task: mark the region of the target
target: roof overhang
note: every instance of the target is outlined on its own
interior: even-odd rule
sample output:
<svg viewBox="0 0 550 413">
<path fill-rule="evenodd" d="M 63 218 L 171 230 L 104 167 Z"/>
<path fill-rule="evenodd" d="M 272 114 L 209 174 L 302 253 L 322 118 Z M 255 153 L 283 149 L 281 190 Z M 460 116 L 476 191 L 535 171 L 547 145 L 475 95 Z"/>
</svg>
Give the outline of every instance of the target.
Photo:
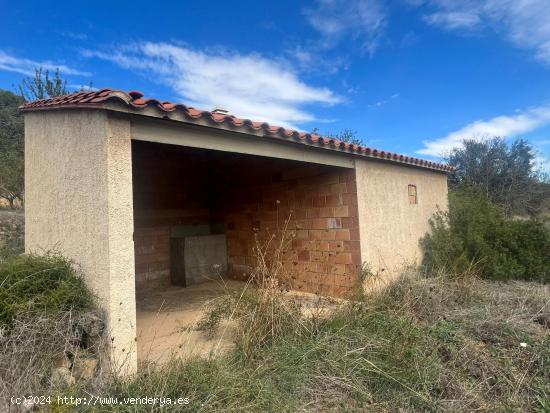
<svg viewBox="0 0 550 413">
<path fill-rule="evenodd" d="M 368 147 L 356 145 L 317 135 L 270 125 L 264 122 L 256 122 L 222 113 L 203 111 L 184 105 L 144 98 L 140 92 L 125 92 L 117 90 L 105 89 L 98 91 L 73 93 L 69 95 L 26 103 L 19 108 L 22 113 L 49 110 L 105 110 L 115 113 L 131 115 L 133 119 L 132 134 L 133 139 L 239 152 L 328 164 L 345 167 L 353 167 L 354 159 L 359 157 L 446 173 L 453 172 L 453 168 L 448 165 Z M 192 133 L 181 134 L 180 124 L 193 125 Z M 221 133 L 207 133 L 208 129 L 215 129 Z"/>
</svg>

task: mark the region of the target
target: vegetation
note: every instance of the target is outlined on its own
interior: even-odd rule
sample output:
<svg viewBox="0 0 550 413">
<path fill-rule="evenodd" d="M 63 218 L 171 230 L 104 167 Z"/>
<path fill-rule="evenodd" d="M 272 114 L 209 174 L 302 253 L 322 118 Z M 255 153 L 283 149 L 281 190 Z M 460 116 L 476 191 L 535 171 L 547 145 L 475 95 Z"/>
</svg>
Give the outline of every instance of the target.
<svg viewBox="0 0 550 413">
<path fill-rule="evenodd" d="M 431 232 L 420 241 L 425 252 L 423 264 L 429 272 L 448 271 L 460 274 L 474 264 L 484 278 L 499 280 L 520 279 L 550 282 L 550 232 L 537 219 L 525 220 L 511 220 L 506 217 L 501 207 L 494 204 L 484 194 L 473 188 L 465 188 L 451 192 L 449 199 L 449 211 L 437 213 L 431 221 Z"/>
<path fill-rule="evenodd" d="M 449 178 L 451 189 L 470 187 L 476 188 L 483 193 L 494 203 L 501 206 L 506 215 L 535 216 L 548 209 L 550 205 L 550 183 L 544 175 L 535 169 L 535 153 L 531 145 L 526 141 L 518 139 L 509 146 L 503 138 L 494 138 L 481 141 L 471 140 L 465 140 L 462 147 L 454 148 L 446 161 L 457 170 Z"/>
<path fill-rule="evenodd" d="M 40 68 L 36 68 L 34 77 L 26 77 L 18 86 L 19 96 L 9 91 L 0 90 L 0 198 L 6 199 L 13 209 L 17 200 L 22 204 L 24 200 L 24 129 L 23 118 L 18 112 L 18 107 L 26 101 L 48 98 L 63 95 L 69 93 L 66 86 L 66 80 L 62 79 L 58 69 L 51 78 L 48 70 L 44 71 Z"/>
<path fill-rule="evenodd" d="M 329 132 L 322 135 L 329 138 L 337 139 L 343 142 L 347 143 L 361 146 L 366 144 L 362 139 L 357 136 L 357 132 L 350 129 L 345 129 L 337 133 Z M 319 128 L 316 128 L 311 131 L 312 134 L 320 134 Z"/>
<path fill-rule="evenodd" d="M 534 284 L 517 282 L 505 284 L 477 280 L 475 276 L 426 278 L 411 274 L 403 277 L 381 295 L 345 303 L 329 316 L 295 317 L 283 334 L 258 346 L 247 346 L 253 352 L 245 355 L 240 347 L 225 356 L 208 359 L 176 360 L 159 370 L 152 368 L 128 379 L 113 379 L 67 391 L 66 395 L 93 394 L 119 399 L 146 395 L 172 398 L 189 397 L 190 405 L 165 407 L 163 411 L 251 412 L 340 411 L 358 412 L 419 411 L 504 411 L 543 412 L 548 410 L 550 373 L 547 365 L 550 360 L 550 338 L 544 325 L 549 315 L 547 305 L 550 289 Z M 125 406 L 79 406 L 81 411 L 151 411 L 151 405 Z M 255 342 L 257 324 L 249 317 L 237 317 L 242 338 L 248 337 Z M 247 310 L 261 311 L 260 307 L 252 308 L 250 302 L 260 302 L 271 292 L 250 286 L 249 294 L 258 296 L 245 304 Z M 271 327 L 287 317 L 288 304 L 280 301 L 274 308 Z M 240 313 L 238 295 L 229 308 L 231 313 Z M 288 299 L 276 293 L 270 297 L 277 301 Z"/>
<path fill-rule="evenodd" d="M 359 412 L 494 411 L 550 412 L 550 329 L 549 286 L 537 282 L 550 282 L 550 234 L 539 219 L 512 219 L 515 215 L 538 217 L 548 206 L 549 182 L 535 170 L 533 149 L 521 139 L 509 146 L 500 138 L 480 142 L 468 141 L 450 154 L 449 163 L 458 169 L 451 178 L 450 211 L 437 213 L 431 221 L 432 231 L 423 238 L 425 272 L 409 272 L 381 292 L 367 296 L 358 291 L 350 301 L 335 301 L 312 312 L 286 292 L 287 287 L 281 257 L 289 240 L 280 233 L 256 245 L 257 264 L 243 292 L 227 294 L 212 302 L 197 328 L 209 335 L 227 319 L 236 325 L 234 333 L 235 349 L 219 357 L 174 360 L 165 367 L 148 366 L 132 377 L 118 377 L 103 370 L 91 380 L 74 380 L 73 370 L 62 366 L 71 377 L 61 386 L 54 385 L 52 377 L 60 359 L 73 363 L 79 350 L 98 356 L 100 348 L 84 346 L 81 314 L 94 309 L 95 301 L 71 261 L 53 253 L 42 256 L 22 255 L 22 226 L 15 229 L 0 246 L 0 400 L 7 404 L 10 396 L 28 394 L 113 398 L 142 397 L 189 398 L 189 405 L 165 406 L 162 411 L 254 412 L 339 411 Z M 13 207 L 16 200 L 23 201 L 23 126 L 16 109 L 24 100 L 10 92 L 0 91 L 0 195 Z M 41 99 L 66 93 L 66 83 L 56 71 L 53 78 L 38 68 L 34 77 L 25 79 L 18 90 L 25 99 Z M 148 404 L 62 405 L 54 401 L 50 411 L 159 411 Z M 348 143 L 363 144 L 352 130 L 328 135 Z"/>
<path fill-rule="evenodd" d="M 0 210 L 0 261 L 16 256 L 24 252 L 24 216 L 20 211 Z"/>
<path fill-rule="evenodd" d="M 44 256 L 23 255 L 0 262 L 0 327 L 11 325 L 16 317 L 20 314 L 29 314 L 33 313 L 37 315 L 52 314 L 64 311 L 81 311 L 93 307 L 94 299 L 70 261 L 56 254 L 48 254 Z"/>
<path fill-rule="evenodd" d="M 28 77 L 23 79 L 18 87 L 21 96 L 27 101 L 39 100 L 64 95 L 69 93 L 67 86 L 67 81 L 61 78 L 59 69 L 56 70 L 52 79 L 48 70 L 43 71 L 41 67 L 35 69 L 35 73 L 33 77 Z"/>
<path fill-rule="evenodd" d="M 18 113 L 18 107 L 25 101 L 20 97 L 8 91 L 0 90 L 0 198 L 7 200 L 12 208 L 16 199 L 23 200 L 23 195 L 24 177 L 23 173 L 24 169 L 24 154 L 23 119 Z"/>
<path fill-rule="evenodd" d="M 69 261 L 57 255 L 50 254 L 43 257 L 28 256 L 24 255 L 0 262 L 0 411 L 12 411 L 15 406 L 10 402 L 11 396 L 51 395 L 59 385 L 66 385 L 66 380 L 73 379 L 69 370 L 72 365 L 91 355 L 97 357 L 106 340 L 97 336 L 102 330 L 103 322 L 101 313 L 95 309 L 95 300 L 84 284 L 77 271 Z M 60 371 L 67 373 L 60 375 Z"/>
</svg>

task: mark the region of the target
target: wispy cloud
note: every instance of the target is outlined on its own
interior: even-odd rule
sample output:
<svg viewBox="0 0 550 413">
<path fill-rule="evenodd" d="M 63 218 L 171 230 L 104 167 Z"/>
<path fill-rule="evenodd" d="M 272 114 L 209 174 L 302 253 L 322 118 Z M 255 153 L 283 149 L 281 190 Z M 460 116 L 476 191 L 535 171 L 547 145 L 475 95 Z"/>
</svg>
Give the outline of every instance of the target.
<svg viewBox="0 0 550 413">
<path fill-rule="evenodd" d="M 424 18 L 428 23 L 439 26 L 447 30 L 466 29 L 471 29 L 477 26 L 481 23 L 481 19 L 476 13 L 455 11 L 457 12 L 449 11 L 444 12 L 435 12 L 428 15 Z"/>
<path fill-rule="evenodd" d="M 396 99 L 400 97 L 399 93 L 393 93 L 389 98 L 382 100 L 376 102 L 372 104 L 370 104 L 367 106 L 371 108 L 376 107 L 381 107 L 387 104 L 391 101 Z"/>
<path fill-rule="evenodd" d="M 464 32 L 468 32 L 488 27 L 500 34 L 509 41 L 519 47 L 534 50 L 536 57 L 545 62 L 550 64 L 550 16 L 548 0 L 465 0 L 461 1 L 451 0 L 427 0 L 423 1 L 415 1 L 416 5 L 424 5 L 429 12 L 424 19 L 429 23 L 448 30 L 458 30 Z"/>
<path fill-rule="evenodd" d="M 500 116 L 487 120 L 477 120 L 456 131 L 451 133 L 444 137 L 438 139 L 423 141 L 424 147 L 418 150 L 416 153 L 438 157 L 444 155 L 449 152 L 452 148 L 459 147 L 464 139 L 482 139 L 494 137 L 512 137 L 532 131 L 544 126 L 550 124 L 550 106 L 538 106 L 511 116 Z"/>
<path fill-rule="evenodd" d="M 0 50 L 0 70 L 15 72 L 28 76 L 33 76 L 35 68 L 41 68 L 52 71 L 59 69 L 61 73 L 65 75 L 86 76 L 91 76 L 91 73 L 78 70 L 68 66 L 50 61 L 37 61 L 25 58 L 22 58 L 11 55 Z"/>
<path fill-rule="evenodd" d="M 210 109 L 216 106 L 221 106 L 238 116 L 265 121 L 283 126 L 290 126 L 315 119 L 315 115 L 303 108 L 310 104 L 333 105 L 340 102 L 340 98 L 327 88 L 310 86 L 300 79 L 296 73 L 287 65 L 257 54 L 243 55 L 232 52 L 204 52 L 169 43 L 144 42 L 114 48 L 112 52 L 84 51 L 83 55 L 110 61 L 124 68 L 142 72 L 155 78 L 172 88 L 179 97 L 191 104 L 201 108 Z"/>
<path fill-rule="evenodd" d="M 306 17 L 311 26 L 317 30 L 322 36 L 323 40 L 323 46 L 327 48 L 334 47 L 342 40 L 349 38 L 360 41 L 363 48 L 372 54 L 376 50 L 379 45 L 380 38 L 384 31 L 386 24 L 386 15 L 383 4 L 380 0 L 317 0 L 314 6 L 305 10 Z"/>
</svg>

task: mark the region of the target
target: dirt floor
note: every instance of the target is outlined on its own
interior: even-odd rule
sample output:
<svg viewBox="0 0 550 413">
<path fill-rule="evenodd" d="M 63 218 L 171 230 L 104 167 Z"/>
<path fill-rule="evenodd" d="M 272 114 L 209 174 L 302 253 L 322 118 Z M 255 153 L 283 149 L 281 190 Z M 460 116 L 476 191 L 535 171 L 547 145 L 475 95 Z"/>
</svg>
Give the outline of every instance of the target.
<svg viewBox="0 0 550 413">
<path fill-rule="evenodd" d="M 245 286 L 245 282 L 230 280 L 222 281 L 211 281 L 187 287 L 179 287 L 173 286 L 165 289 L 151 291 L 137 298 L 138 359 L 140 363 L 163 363 L 174 357 L 187 358 L 191 356 L 212 356 L 233 348 L 232 334 L 234 326 L 233 322 L 223 322 L 217 332 L 212 337 L 194 328 L 203 315 L 208 302 L 230 291 L 241 291 Z M 289 299 L 298 300 L 302 308 L 304 316 L 322 316 L 331 312 L 340 301 L 321 297 L 308 293 L 291 292 L 287 293 Z"/>
<path fill-rule="evenodd" d="M 242 282 L 228 280 L 223 282 L 211 281 L 187 287 L 172 286 L 161 290 L 154 290 L 137 298 L 138 362 L 148 362 L 161 363 L 175 357 L 188 357 L 197 355 L 204 356 L 217 354 L 232 347 L 231 334 L 231 325 L 227 323 L 223 324 L 217 333 L 211 337 L 194 328 L 203 314 L 208 302 L 230 290 L 242 289 L 246 285 Z"/>
</svg>

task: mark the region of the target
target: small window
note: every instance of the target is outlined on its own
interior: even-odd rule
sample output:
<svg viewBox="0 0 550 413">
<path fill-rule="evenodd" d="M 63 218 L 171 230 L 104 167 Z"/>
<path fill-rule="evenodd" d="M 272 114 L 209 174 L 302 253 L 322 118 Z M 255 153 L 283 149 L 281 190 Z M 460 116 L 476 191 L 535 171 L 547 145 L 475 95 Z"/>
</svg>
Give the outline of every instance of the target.
<svg viewBox="0 0 550 413">
<path fill-rule="evenodd" d="M 417 189 L 416 185 L 408 185 L 408 193 L 409 203 L 412 204 L 417 204 Z"/>
</svg>

